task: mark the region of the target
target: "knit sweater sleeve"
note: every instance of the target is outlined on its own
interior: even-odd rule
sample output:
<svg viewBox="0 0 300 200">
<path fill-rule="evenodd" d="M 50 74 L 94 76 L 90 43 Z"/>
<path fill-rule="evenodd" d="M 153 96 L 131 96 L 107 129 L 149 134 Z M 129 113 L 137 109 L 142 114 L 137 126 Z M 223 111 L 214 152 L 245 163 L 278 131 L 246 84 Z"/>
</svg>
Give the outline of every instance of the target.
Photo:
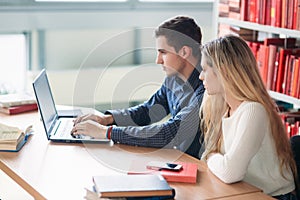
<svg viewBox="0 0 300 200">
<path fill-rule="evenodd" d="M 269 125 L 269 119 L 265 109 L 261 104 L 252 102 L 245 102 L 240 105 L 238 109 L 231 117 L 227 118 L 223 118 L 222 123 L 223 140 L 224 150 L 224 154 L 218 153 L 210 155 L 207 161 L 208 166 L 211 171 L 219 178 L 226 183 L 233 183 L 239 181 L 243 179 L 247 171 L 250 161 L 254 157 L 261 147 L 263 139 L 268 132 L 270 132 Z"/>
</svg>

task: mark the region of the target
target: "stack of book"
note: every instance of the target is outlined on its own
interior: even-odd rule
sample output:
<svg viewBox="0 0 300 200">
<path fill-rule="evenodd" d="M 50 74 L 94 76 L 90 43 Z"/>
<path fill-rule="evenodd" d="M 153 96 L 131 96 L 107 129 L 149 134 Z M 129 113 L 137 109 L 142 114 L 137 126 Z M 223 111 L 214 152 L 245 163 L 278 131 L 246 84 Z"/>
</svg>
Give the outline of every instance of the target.
<svg viewBox="0 0 300 200">
<path fill-rule="evenodd" d="M 90 200 L 95 200 L 105 198 L 122 198 L 135 200 L 140 199 L 156 200 L 169 199 L 174 199 L 175 195 L 175 190 L 169 186 L 168 182 L 164 178 L 163 176 L 156 174 L 151 174 L 129 175 L 120 174 L 118 175 L 104 175 L 94 176 L 93 179 L 94 186 L 92 190 L 87 190 L 86 194 L 85 199 Z"/>
<path fill-rule="evenodd" d="M 14 94 L 10 94 L 0 95 L 0 112 L 3 113 L 11 115 L 25 112 L 37 110 L 38 109 L 35 97 L 33 95 L 26 93 L 12 93 Z"/>
</svg>

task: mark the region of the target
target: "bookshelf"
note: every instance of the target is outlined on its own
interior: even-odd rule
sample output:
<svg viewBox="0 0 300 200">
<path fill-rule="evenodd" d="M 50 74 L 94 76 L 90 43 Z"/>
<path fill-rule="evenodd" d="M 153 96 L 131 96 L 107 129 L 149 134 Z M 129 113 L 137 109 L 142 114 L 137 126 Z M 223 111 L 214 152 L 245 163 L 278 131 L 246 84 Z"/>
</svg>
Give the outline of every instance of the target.
<svg viewBox="0 0 300 200">
<path fill-rule="evenodd" d="M 276 27 L 269 25 L 264 25 L 252 22 L 246 21 L 242 21 L 240 20 L 223 17 L 219 17 L 218 19 L 218 23 L 231 25 L 236 26 L 247 29 L 255 30 L 256 31 L 269 33 L 273 34 L 277 34 L 284 35 L 288 37 L 293 37 L 300 38 L 300 32 L 299 30 L 295 30 L 284 28 Z"/>
<path fill-rule="evenodd" d="M 250 21 L 249 16 L 248 17 L 247 21 L 241 20 L 242 16 L 242 4 L 246 1 L 246 5 L 250 6 L 251 0 L 240 0 L 241 1 L 236 0 L 232 1 L 228 0 L 229 1 L 225 1 L 219 0 L 221 1 L 217 1 L 217 4 L 223 4 L 227 2 L 229 8 L 228 9 L 229 14 L 231 11 L 230 5 L 231 7 L 230 2 L 239 2 L 240 8 L 240 19 L 233 18 L 227 13 L 230 16 L 219 16 L 221 15 L 221 11 L 217 9 L 218 10 L 217 19 L 217 25 L 219 29 L 219 25 L 227 25 L 241 28 L 258 32 L 259 33 L 267 33 L 263 36 L 268 37 L 271 35 L 271 37 L 281 37 L 288 38 L 292 37 L 297 39 L 297 43 L 299 44 L 300 38 L 300 31 L 298 28 L 297 30 L 293 29 L 285 28 L 269 25 L 262 24 L 255 22 Z M 292 104 L 295 108 L 300 108 L 300 99 L 298 98 L 293 97 L 289 95 L 270 90 L 269 91 L 270 94 L 273 99 Z M 300 0 L 294 0 L 295 4 L 298 4 L 300 7 Z M 299 12 L 299 7 L 298 10 Z M 249 13 L 247 14 L 250 15 Z"/>
</svg>

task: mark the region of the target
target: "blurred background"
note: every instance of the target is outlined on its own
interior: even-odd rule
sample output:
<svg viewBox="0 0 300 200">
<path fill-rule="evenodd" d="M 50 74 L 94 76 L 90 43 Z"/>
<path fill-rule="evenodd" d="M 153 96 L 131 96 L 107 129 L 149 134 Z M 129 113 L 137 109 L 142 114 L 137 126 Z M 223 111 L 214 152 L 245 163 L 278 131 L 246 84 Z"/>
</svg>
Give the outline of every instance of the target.
<svg viewBox="0 0 300 200">
<path fill-rule="evenodd" d="M 46 67 L 56 104 L 88 106 L 102 110 L 133 105 L 147 99 L 159 86 L 164 77 L 161 67 L 155 64 L 156 53 L 153 32 L 154 28 L 164 21 L 177 15 L 187 15 L 193 17 L 202 29 L 204 43 L 217 35 L 215 2 L 211 0 L 167 0 L 163 1 L 153 0 L 95 0 L 83 1 L 75 0 L 71 1 L 65 0 L 0 0 L 0 94 L 11 93 L 18 91 L 32 91 L 31 83 L 41 69 Z M 90 86 L 93 92 L 85 92 Z M 79 77 L 84 77 L 84 80 L 78 80 Z M 128 86 L 128 90 L 124 86 Z"/>
</svg>

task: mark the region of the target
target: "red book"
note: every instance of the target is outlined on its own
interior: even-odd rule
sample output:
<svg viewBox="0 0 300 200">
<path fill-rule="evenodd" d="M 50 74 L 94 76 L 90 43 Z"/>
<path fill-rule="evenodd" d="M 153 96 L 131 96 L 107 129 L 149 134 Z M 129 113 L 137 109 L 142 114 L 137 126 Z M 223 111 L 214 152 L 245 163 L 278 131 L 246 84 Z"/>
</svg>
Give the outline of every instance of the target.
<svg viewBox="0 0 300 200">
<path fill-rule="evenodd" d="M 161 170 L 160 172 L 163 177 L 169 182 L 181 182 L 192 183 L 196 183 L 197 179 L 197 174 L 198 166 L 196 163 L 178 162 L 178 164 L 181 164 L 183 168 L 179 172 L 167 170 Z"/>
<path fill-rule="evenodd" d="M 268 74 L 267 76 L 268 69 L 267 66 L 268 68 L 266 61 L 268 61 L 268 46 L 264 45 L 260 45 L 260 47 L 257 53 L 257 62 L 258 68 L 260 72 L 261 77 L 266 87 L 267 85 L 267 78 Z"/>
<path fill-rule="evenodd" d="M 294 11 L 294 0 L 288 0 L 287 15 L 287 17 L 286 28 L 291 29 L 293 29 L 293 25 Z"/>
<path fill-rule="evenodd" d="M 287 60 L 286 58 L 286 65 L 287 71 L 286 69 L 287 73 L 286 76 L 285 89 L 284 93 L 288 95 L 290 95 L 291 91 L 291 84 L 293 80 L 292 79 L 293 75 L 292 77 L 293 71 L 293 62 L 295 58 L 295 56 L 294 55 L 290 55 L 290 57 L 289 55 Z"/>
<path fill-rule="evenodd" d="M 241 0 L 241 11 L 240 9 L 241 19 L 243 21 L 249 21 L 248 14 L 248 0 Z"/>
<path fill-rule="evenodd" d="M 249 9 L 250 7 L 249 16 L 249 21 L 252 22 L 256 22 L 257 7 L 256 4 L 257 6 L 257 1 L 255 0 L 249 0 Z"/>
<path fill-rule="evenodd" d="M 273 80 L 271 88 L 272 91 L 276 91 L 276 87 L 278 72 L 279 57 L 279 53 L 277 50 L 276 54 L 275 63 L 274 69 L 274 73 Z"/>
<path fill-rule="evenodd" d="M 289 49 L 281 48 L 279 51 L 279 56 L 278 71 L 276 83 L 276 92 L 278 92 L 282 93 L 283 91 L 282 84 L 283 84 L 285 68 L 286 57 L 287 55 L 296 54 L 294 55 L 300 54 L 300 49 L 296 48 L 297 49 Z"/>
<path fill-rule="evenodd" d="M 271 8 L 272 0 L 268 0 L 266 1 L 265 16 L 265 25 L 271 25 Z"/>
<path fill-rule="evenodd" d="M 258 58 L 258 52 L 261 45 L 262 47 L 262 43 L 258 42 L 254 42 L 254 41 L 250 43 L 250 47 L 256 59 Z"/>
<path fill-rule="evenodd" d="M 294 64 L 293 70 L 294 68 L 293 76 L 292 80 L 291 93 L 290 95 L 296 98 L 298 97 L 297 94 L 298 87 L 300 79 L 299 80 L 299 75 L 300 71 L 298 70 L 300 70 L 299 65 L 299 59 L 297 58 L 296 57 L 293 64 Z"/>
<path fill-rule="evenodd" d="M 269 45 L 269 49 L 268 54 L 269 52 L 268 59 L 268 65 L 267 69 L 268 67 L 267 78 L 267 89 L 272 90 L 272 85 L 275 73 L 274 74 L 275 68 L 276 58 L 277 46 L 275 45 Z"/>
<path fill-rule="evenodd" d="M 300 98 L 300 58 L 296 59 L 298 60 L 299 69 L 298 74 L 298 80 L 297 84 L 296 97 L 299 98 Z"/>
<path fill-rule="evenodd" d="M 299 11 L 298 6 L 300 5 L 298 5 L 300 2 L 299 0 L 294 0 L 293 14 L 293 18 L 292 29 L 297 29 L 297 24 L 299 20 L 297 17 L 298 17 L 298 13 Z"/>
<path fill-rule="evenodd" d="M 129 175 L 148 174 L 160 174 L 169 182 L 179 182 L 192 183 L 196 183 L 197 179 L 198 166 L 196 163 L 184 162 L 175 162 L 176 164 L 180 164 L 182 165 L 182 169 L 180 171 L 160 170 L 161 171 L 156 170 L 146 169 L 146 170 L 141 172 L 129 171 L 128 173 Z"/>
<path fill-rule="evenodd" d="M 284 68 L 283 78 L 282 87 L 282 93 L 285 94 L 286 94 L 287 90 L 288 79 L 289 73 L 289 64 L 290 56 L 288 53 L 285 57 Z"/>
<path fill-rule="evenodd" d="M 297 21 L 295 22 L 296 24 L 296 30 L 300 30 L 300 1 L 298 0 L 297 16 L 297 19 L 296 17 Z"/>
<path fill-rule="evenodd" d="M 274 0 L 276 1 L 276 5 L 275 18 L 276 18 L 275 21 L 275 26 L 277 27 L 281 27 L 281 20 L 283 16 L 282 15 L 282 1 L 284 0 Z"/>
<path fill-rule="evenodd" d="M 282 5 L 281 16 L 282 14 L 281 21 L 281 27 L 283 28 L 287 28 L 288 12 L 288 0 L 282 0 Z"/>
<path fill-rule="evenodd" d="M 32 104 L 26 104 L 18 106 L 6 107 L 0 107 L 0 112 L 11 115 L 20 113 L 24 113 L 25 112 L 37 110 L 38 108 L 36 103 Z"/>
<path fill-rule="evenodd" d="M 293 29 L 300 30 L 300 0 L 295 0 L 295 2 L 296 6 L 295 4 L 295 10 L 297 10 L 296 13 L 296 17 L 294 22 L 295 24 L 295 28 Z"/>
</svg>

